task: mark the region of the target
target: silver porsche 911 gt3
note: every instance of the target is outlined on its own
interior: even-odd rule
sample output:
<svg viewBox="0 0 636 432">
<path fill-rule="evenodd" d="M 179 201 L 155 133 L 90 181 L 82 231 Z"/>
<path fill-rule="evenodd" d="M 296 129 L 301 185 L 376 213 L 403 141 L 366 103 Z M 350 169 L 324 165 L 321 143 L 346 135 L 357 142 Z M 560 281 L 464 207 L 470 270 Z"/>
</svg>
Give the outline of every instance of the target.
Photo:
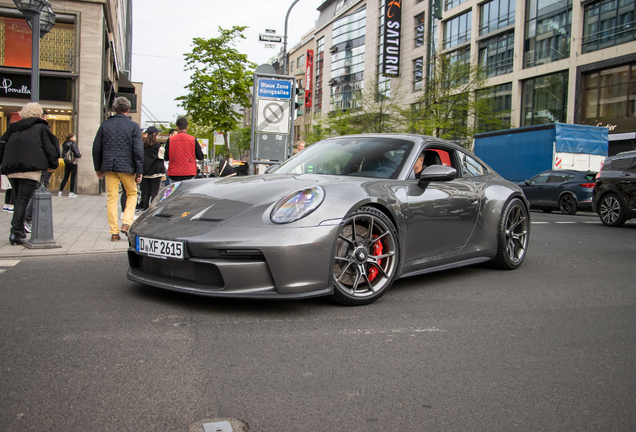
<svg viewBox="0 0 636 432">
<path fill-rule="evenodd" d="M 384 295 L 395 279 L 489 261 L 496 268 L 514 269 L 520 266 L 526 254 L 530 229 L 529 206 L 520 188 L 502 178 L 472 154 L 452 143 L 424 135 L 348 135 L 325 140 L 310 146 L 269 173 L 256 176 L 190 180 L 172 184 L 161 191 L 149 209 L 131 226 L 128 279 L 147 285 L 206 296 L 226 297 L 295 299 L 327 295 L 344 304 L 359 305 L 371 303 Z"/>
</svg>

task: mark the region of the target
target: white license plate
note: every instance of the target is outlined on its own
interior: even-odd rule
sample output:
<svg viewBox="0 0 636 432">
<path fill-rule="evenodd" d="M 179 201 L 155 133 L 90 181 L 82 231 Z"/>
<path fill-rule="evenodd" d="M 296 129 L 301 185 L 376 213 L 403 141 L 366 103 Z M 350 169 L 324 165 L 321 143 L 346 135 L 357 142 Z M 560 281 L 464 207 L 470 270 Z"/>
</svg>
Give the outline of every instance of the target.
<svg viewBox="0 0 636 432">
<path fill-rule="evenodd" d="M 184 259 L 184 242 L 180 241 L 174 241 L 155 239 L 136 236 L 136 251 L 140 253 L 146 254 L 151 257 L 165 259 L 169 258 Z"/>
</svg>

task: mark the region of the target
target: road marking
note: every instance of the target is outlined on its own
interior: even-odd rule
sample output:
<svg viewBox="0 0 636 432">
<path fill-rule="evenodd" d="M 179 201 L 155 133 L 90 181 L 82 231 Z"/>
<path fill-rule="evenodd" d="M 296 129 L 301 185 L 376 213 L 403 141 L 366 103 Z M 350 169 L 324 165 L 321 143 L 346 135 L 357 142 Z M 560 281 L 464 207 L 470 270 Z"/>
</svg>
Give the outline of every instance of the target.
<svg viewBox="0 0 636 432">
<path fill-rule="evenodd" d="M 21 260 L 4 260 L 0 259 L 0 267 L 6 267 L 13 266 L 17 265 L 20 261 Z"/>
<path fill-rule="evenodd" d="M 548 224 L 551 222 L 531 222 L 531 224 Z"/>
<path fill-rule="evenodd" d="M 567 221 L 563 221 L 561 222 L 554 222 L 557 224 L 575 224 L 580 222 Z"/>
<path fill-rule="evenodd" d="M 0 274 L 6 272 L 5 268 L 4 270 L 3 268 L 1 271 L 0 269 Z"/>
</svg>

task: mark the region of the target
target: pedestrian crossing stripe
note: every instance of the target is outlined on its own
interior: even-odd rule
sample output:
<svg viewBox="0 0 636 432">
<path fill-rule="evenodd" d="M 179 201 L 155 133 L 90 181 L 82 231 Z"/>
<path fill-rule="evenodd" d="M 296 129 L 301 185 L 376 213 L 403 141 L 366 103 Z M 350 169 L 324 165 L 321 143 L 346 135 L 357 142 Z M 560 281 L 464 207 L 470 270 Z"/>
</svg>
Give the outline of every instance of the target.
<svg viewBox="0 0 636 432">
<path fill-rule="evenodd" d="M 0 259 L 0 267 L 9 267 L 17 265 L 20 261 L 21 260 L 6 260 Z"/>
</svg>

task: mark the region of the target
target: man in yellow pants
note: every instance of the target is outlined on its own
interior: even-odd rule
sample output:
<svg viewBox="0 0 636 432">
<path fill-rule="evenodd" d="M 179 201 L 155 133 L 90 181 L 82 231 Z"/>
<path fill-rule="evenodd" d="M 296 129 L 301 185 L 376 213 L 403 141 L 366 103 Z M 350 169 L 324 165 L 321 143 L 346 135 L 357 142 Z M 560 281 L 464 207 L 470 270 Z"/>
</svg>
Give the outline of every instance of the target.
<svg viewBox="0 0 636 432">
<path fill-rule="evenodd" d="M 114 100 L 112 108 L 116 114 L 103 122 L 96 135 L 93 145 L 93 158 L 95 171 L 99 179 L 105 178 L 107 197 L 107 212 L 112 242 L 120 240 L 120 231 L 127 235 L 134 216 L 135 208 L 137 201 L 137 185 L 141 180 L 143 169 L 144 157 L 141 130 L 137 124 L 127 117 L 130 106 L 130 102 L 124 97 L 119 97 Z M 121 229 L 118 226 L 117 200 L 120 181 L 123 184 L 127 198 Z"/>
</svg>

